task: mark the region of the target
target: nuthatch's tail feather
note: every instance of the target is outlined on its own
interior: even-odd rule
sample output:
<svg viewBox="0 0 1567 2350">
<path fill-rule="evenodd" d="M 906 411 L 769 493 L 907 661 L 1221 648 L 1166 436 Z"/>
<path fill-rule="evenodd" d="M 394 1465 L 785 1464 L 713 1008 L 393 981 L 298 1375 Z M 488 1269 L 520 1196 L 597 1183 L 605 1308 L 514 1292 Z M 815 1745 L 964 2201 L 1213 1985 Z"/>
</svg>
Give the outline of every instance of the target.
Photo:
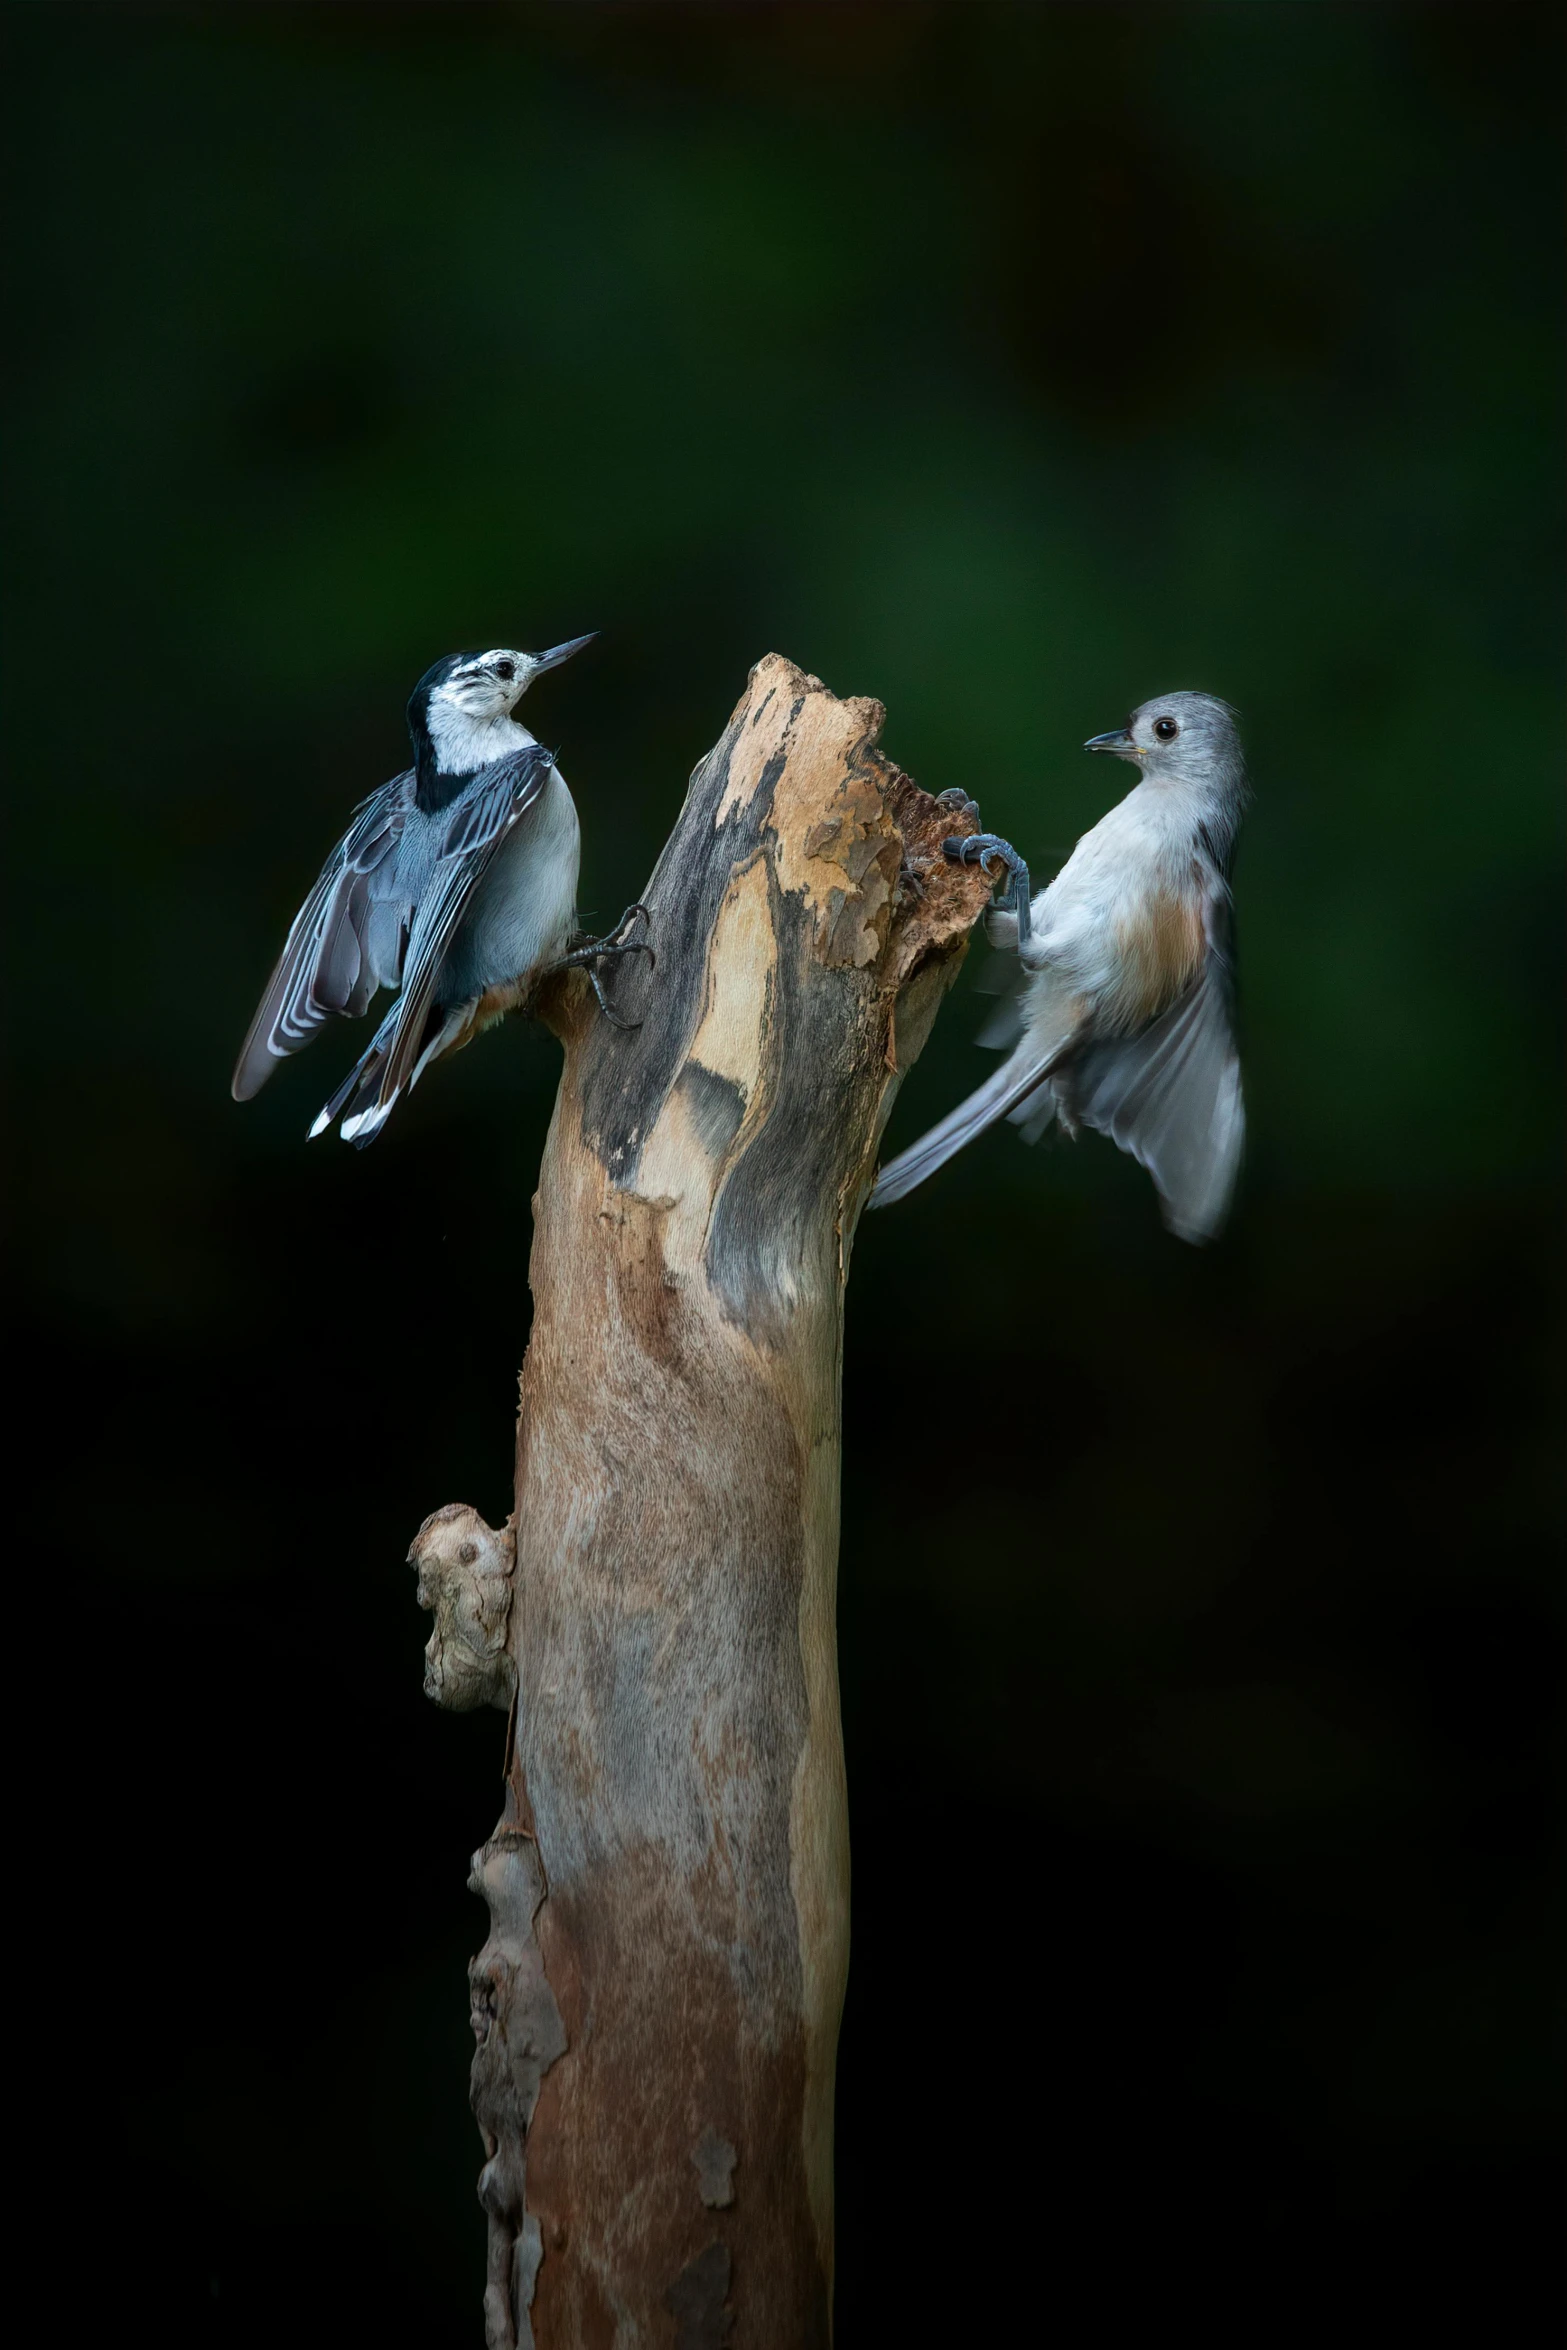
<svg viewBox="0 0 1567 2350">
<path fill-rule="evenodd" d="M 429 1064 L 473 1035 L 476 1004 L 469 1002 L 434 1013 L 425 1020 L 419 1055 L 405 1079 L 393 1084 L 382 1099 L 390 1061 L 402 1036 L 406 1004 L 401 995 L 391 1008 L 368 1049 L 319 1114 L 309 1133 L 312 1140 L 342 1116 L 341 1137 L 362 1149 L 380 1132 L 404 1091 L 411 1091 Z"/>
<path fill-rule="evenodd" d="M 372 1102 L 379 1083 L 384 1063 L 397 1029 L 400 998 L 390 1009 L 367 1049 L 321 1110 L 309 1131 L 313 1140 L 324 1132 L 358 1100 Z M 356 1139 L 347 1132 L 353 1121 L 352 1114 L 344 1118 L 345 1138 Z M 384 1116 L 363 1139 L 368 1141 L 384 1120 Z"/>
<path fill-rule="evenodd" d="M 1058 1051 L 1040 1052 L 1037 1047 L 1020 1047 L 990 1079 L 913 1145 L 882 1170 L 866 1204 L 872 1208 L 884 1207 L 904 1197 L 983 1130 L 1027 1101 L 1045 1082 L 1059 1057 Z"/>
</svg>

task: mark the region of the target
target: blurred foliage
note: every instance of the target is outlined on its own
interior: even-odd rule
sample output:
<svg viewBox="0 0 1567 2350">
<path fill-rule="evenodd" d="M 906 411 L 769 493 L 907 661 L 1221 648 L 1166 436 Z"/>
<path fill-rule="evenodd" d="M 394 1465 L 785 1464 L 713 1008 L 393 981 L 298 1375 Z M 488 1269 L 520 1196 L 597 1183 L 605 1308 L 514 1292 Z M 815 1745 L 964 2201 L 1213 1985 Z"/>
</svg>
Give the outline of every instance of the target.
<svg viewBox="0 0 1567 2350">
<path fill-rule="evenodd" d="M 482 2242 L 463 2089 L 464 1854 L 489 1828 L 499 1727 L 425 1718 L 403 1547 L 425 1509 L 456 1497 L 504 1512 L 531 1189 L 557 1066 L 548 1038 L 515 1025 L 437 1075 L 364 1157 L 302 1138 L 353 1043 L 333 1036 L 241 1113 L 226 1074 L 281 931 L 351 803 L 401 763 L 407 689 L 442 649 L 605 633 L 528 704 L 584 810 L 584 910 L 612 916 L 642 880 L 752 661 L 770 648 L 888 706 L 885 747 L 932 790 L 963 782 L 1042 875 L 1103 808 L 1107 777 L 1074 746 L 1161 686 L 1205 685 L 1241 706 L 1257 789 L 1237 872 L 1252 1158 L 1233 1236 L 1199 1257 L 1161 1236 L 1144 1178 L 1097 1142 L 1028 1154 L 1000 1135 L 858 1240 L 848 1336 L 843 1636 L 858 1892 L 841 2118 L 842 2340 L 887 2340 L 930 2304 L 907 2144 L 1056 2279 L 965 2275 L 975 2338 L 1028 2338 L 1027 2293 L 1143 2326 L 1179 2304 L 1223 2339 L 1285 2341 L 1307 2312 L 1473 2310 L 1504 2335 L 1543 2190 L 1543 1744 L 1553 1713 L 1546 1340 L 1556 1299 L 1561 713 L 1557 24 L 1534 8 L 873 6 L 16 9 L 8 675 L 26 1344 L 65 1465 L 39 1526 L 105 1642 L 55 1743 L 61 1817 L 85 1734 L 126 1824 L 103 1860 L 140 2025 L 120 2091 L 128 2292 L 161 2312 L 166 2339 L 380 2338 L 472 2339 Z M 972 1082 L 975 1005 L 960 987 L 898 1110 L 896 1142 Z M 976 1534 L 973 1481 L 1007 1496 Z"/>
</svg>

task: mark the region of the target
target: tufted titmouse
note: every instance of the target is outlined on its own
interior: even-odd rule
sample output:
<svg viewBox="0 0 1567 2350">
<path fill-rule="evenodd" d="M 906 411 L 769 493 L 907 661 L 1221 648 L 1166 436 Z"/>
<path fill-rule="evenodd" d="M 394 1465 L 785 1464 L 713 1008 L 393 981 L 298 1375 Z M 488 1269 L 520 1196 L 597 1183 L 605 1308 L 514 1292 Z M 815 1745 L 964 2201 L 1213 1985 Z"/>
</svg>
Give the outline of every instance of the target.
<svg viewBox="0 0 1567 2350">
<path fill-rule="evenodd" d="M 401 989 L 366 1052 L 314 1121 L 312 1137 L 342 1116 L 341 1136 L 363 1147 L 426 1068 L 525 1000 L 544 973 L 568 963 L 586 963 L 602 1008 L 609 1013 L 596 968 L 600 958 L 652 950 L 622 935 L 644 909 L 632 906 L 608 937 L 571 948 L 580 857 L 580 829 L 572 796 L 550 753 L 510 714 L 530 683 L 593 640 L 583 635 L 538 655 L 507 649 L 445 657 L 425 672 L 407 707 L 415 765 L 363 801 L 297 916 L 240 1053 L 231 1088 L 237 1101 L 254 1097 L 280 1059 L 301 1048 L 331 1015 L 361 1016 L 380 986 Z"/>
<path fill-rule="evenodd" d="M 1016 949 L 1024 969 L 1009 1058 L 990 1080 L 881 1172 L 868 1204 L 880 1207 L 901 1198 L 992 1122 L 1006 1115 L 1035 1141 L 1056 1117 L 1070 1135 L 1084 1124 L 1108 1135 L 1152 1174 L 1169 1228 L 1189 1242 L 1212 1238 L 1224 1221 L 1236 1179 L 1245 1127 L 1239 1065 L 1233 1030 L 1233 959 L 1229 868 L 1248 788 L 1234 713 L 1215 697 L 1187 690 L 1148 701 L 1118 730 L 1091 738 L 1084 748 L 1124 758 L 1141 769 L 1137 786 L 1082 839 L 1054 881 L 1029 904 L 1026 868 L 1008 844 L 986 833 L 944 843 L 948 856 L 1006 867 L 1009 891 L 986 918 L 993 944 Z"/>
</svg>

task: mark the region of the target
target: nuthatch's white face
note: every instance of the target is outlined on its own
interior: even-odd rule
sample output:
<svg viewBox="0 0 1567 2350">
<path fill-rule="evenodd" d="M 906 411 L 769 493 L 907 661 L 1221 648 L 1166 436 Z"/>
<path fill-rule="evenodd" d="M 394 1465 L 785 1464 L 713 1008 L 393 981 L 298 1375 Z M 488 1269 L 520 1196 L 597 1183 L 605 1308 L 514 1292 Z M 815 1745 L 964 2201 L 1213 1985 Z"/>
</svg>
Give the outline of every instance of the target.
<svg viewBox="0 0 1567 2350">
<path fill-rule="evenodd" d="M 475 724 L 507 716 L 536 677 L 566 660 L 592 640 L 591 634 L 567 641 L 540 655 L 505 647 L 461 658 L 431 696 L 432 703 L 441 703 Z"/>
<path fill-rule="evenodd" d="M 1134 711 L 1124 727 L 1088 739 L 1085 750 L 1109 752 L 1139 766 L 1145 775 L 1158 779 L 1197 779 L 1220 762 L 1240 759 L 1239 743 L 1232 709 L 1214 696 L 1186 689 L 1149 700 Z"/>
<path fill-rule="evenodd" d="M 505 648 L 499 648 L 462 659 L 431 697 L 472 721 L 481 722 L 509 714 L 529 680 L 529 654 Z"/>
</svg>

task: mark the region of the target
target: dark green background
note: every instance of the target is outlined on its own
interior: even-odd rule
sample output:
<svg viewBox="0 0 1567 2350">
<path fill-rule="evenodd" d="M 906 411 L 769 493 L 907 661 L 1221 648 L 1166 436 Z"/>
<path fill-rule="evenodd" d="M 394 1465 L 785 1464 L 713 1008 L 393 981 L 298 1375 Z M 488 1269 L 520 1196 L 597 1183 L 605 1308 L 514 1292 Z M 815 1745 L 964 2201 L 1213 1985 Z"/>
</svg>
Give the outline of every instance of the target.
<svg viewBox="0 0 1567 2350">
<path fill-rule="evenodd" d="M 1203 1255 L 1162 1235 L 1146 1180 L 1099 1141 L 1029 1153 L 1001 1134 L 859 1237 L 850 1299 L 842 1639 L 857 1895 L 839 2125 L 842 2342 L 1027 2339 L 1406 2340 L 1439 2319 L 1516 2341 L 1553 2216 L 1547 2131 L 1546 1766 L 1559 1660 L 1546 1341 L 1555 1317 L 1560 723 L 1558 41 L 1532 8 L 575 8 L 14 11 L 9 696 L 25 1370 L 57 1445 L 23 1469 L 22 1638 L 53 1704 L 36 1735 L 40 2000 L 80 2056 L 100 2310 L 179 2342 L 476 2341 L 482 2255 L 463 1967 L 482 1930 L 464 1864 L 495 1816 L 501 1727 L 425 1707 L 406 1542 L 427 1509 L 458 1496 L 505 1513 L 532 1182 L 558 1065 L 550 1039 L 515 1023 L 433 1078 L 363 1157 L 303 1134 L 356 1044 L 336 1032 L 241 1112 L 227 1072 L 283 926 L 352 803 L 402 763 L 402 702 L 441 650 L 605 633 L 527 706 L 572 779 L 585 820 L 584 911 L 608 918 L 635 892 L 756 657 L 772 648 L 888 708 L 886 747 L 932 790 L 962 782 L 1046 874 L 1121 781 L 1075 747 L 1161 687 L 1205 685 L 1241 706 L 1257 789 L 1237 871 L 1251 1152 L 1233 1232 Z M 984 1072 L 964 984 L 898 1109 L 897 1143 Z"/>
</svg>

